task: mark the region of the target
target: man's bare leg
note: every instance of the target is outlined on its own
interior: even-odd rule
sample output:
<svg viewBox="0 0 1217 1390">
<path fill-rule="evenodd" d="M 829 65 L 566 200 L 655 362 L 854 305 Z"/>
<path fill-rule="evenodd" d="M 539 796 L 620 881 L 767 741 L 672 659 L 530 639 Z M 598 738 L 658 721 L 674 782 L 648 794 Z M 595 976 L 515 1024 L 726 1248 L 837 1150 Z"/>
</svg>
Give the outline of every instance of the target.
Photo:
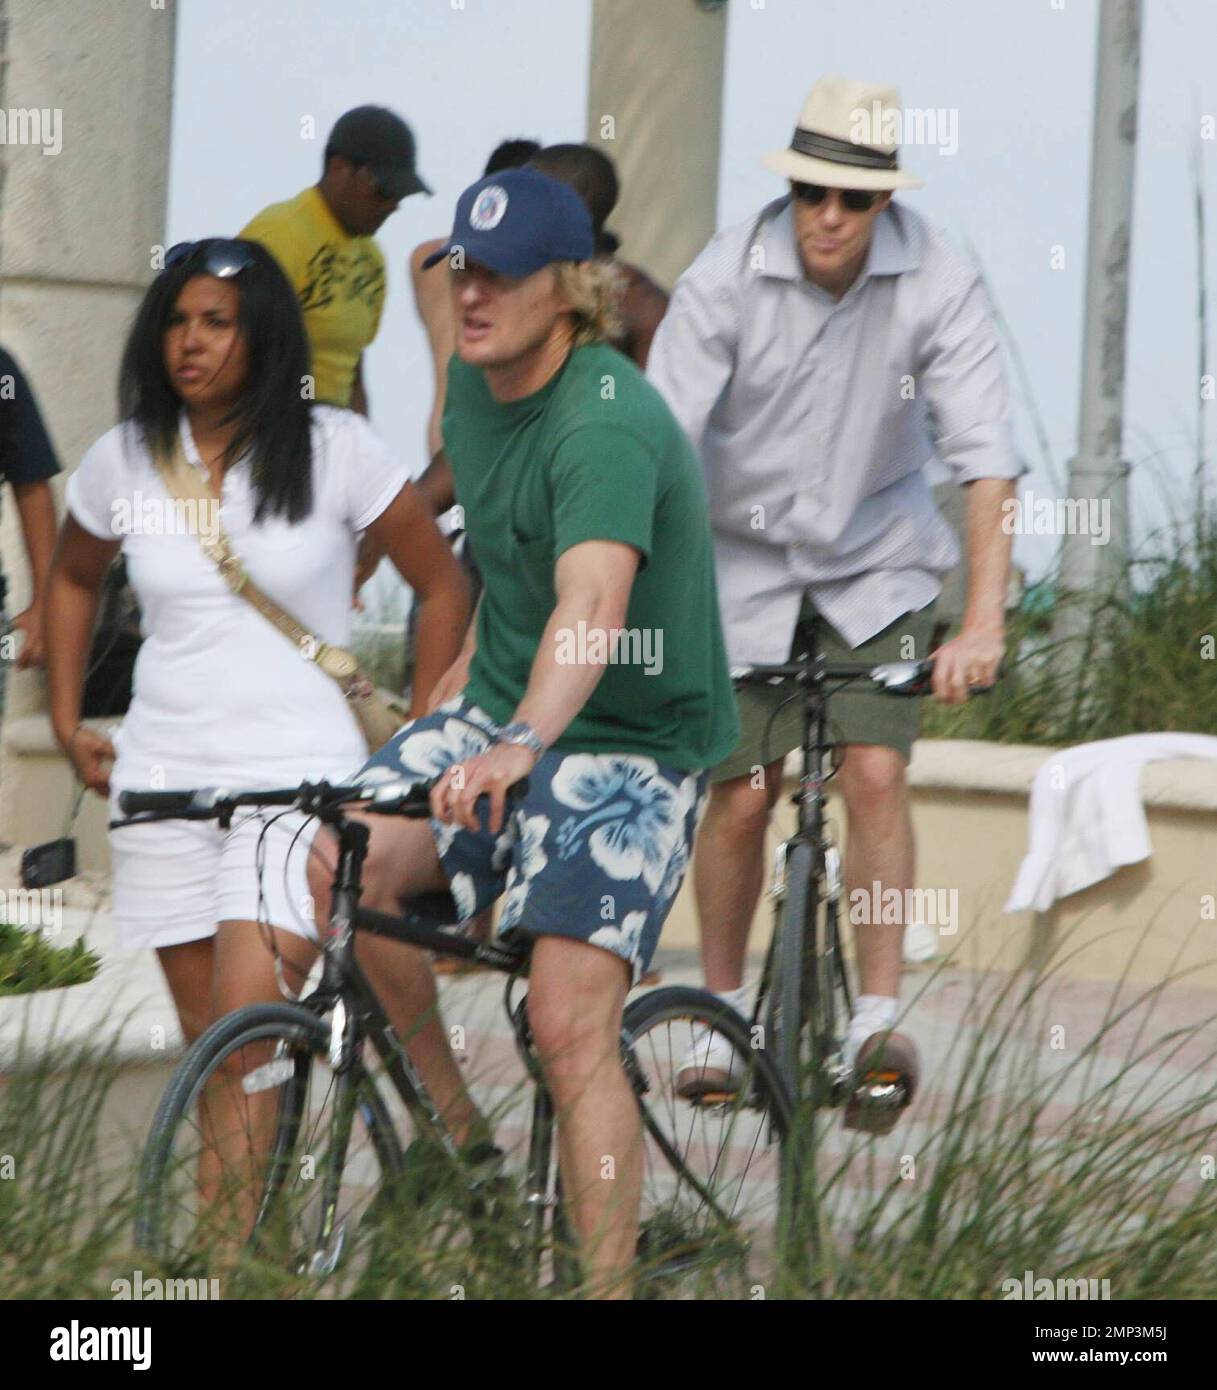
<svg viewBox="0 0 1217 1390">
<path fill-rule="evenodd" d="M 539 937 L 532 956 L 528 1002 L 530 1025 L 557 1113 L 559 1160 L 564 1192 L 569 1195 L 585 1278 L 599 1297 L 630 1298 L 630 1272 L 636 1253 L 642 1170 L 642 1134 L 638 1108 L 620 1060 L 621 1015 L 629 985 L 629 972 L 623 961 L 600 948 L 558 937 Z"/>
<path fill-rule="evenodd" d="M 441 1016 L 429 953 L 406 944 L 357 933 L 356 954 L 397 1033 L 458 1145 L 482 1128 L 482 1121 L 451 1050 Z M 448 884 L 438 859 L 429 825 L 424 821 L 368 816 L 371 837 L 362 875 L 361 905 L 387 913 L 400 913 L 404 900 L 412 895 L 446 890 Z M 309 883 L 320 931 L 328 916 L 336 850 L 332 836 L 318 834 L 309 861 Z"/>
<path fill-rule="evenodd" d="M 858 744 L 846 746 L 836 782 L 846 806 L 848 832 L 844 865 L 847 913 L 853 890 L 865 891 L 869 902 L 873 884 L 878 881 L 880 895 L 888 889 L 906 890 L 912 887 L 914 868 L 914 838 L 908 804 L 904 759 L 897 750 L 881 745 Z M 899 997 L 904 924 L 861 923 L 854 932 L 861 995 Z"/>
<path fill-rule="evenodd" d="M 765 876 L 764 849 L 766 829 L 780 790 L 783 761 L 778 760 L 765 767 L 762 787 L 753 787 L 751 775 L 712 785 L 697 837 L 693 868 L 693 882 L 700 927 L 702 962 L 706 987 L 718 994 L 736 990 L 742 985 L 748 938 Z"/>
</svg>

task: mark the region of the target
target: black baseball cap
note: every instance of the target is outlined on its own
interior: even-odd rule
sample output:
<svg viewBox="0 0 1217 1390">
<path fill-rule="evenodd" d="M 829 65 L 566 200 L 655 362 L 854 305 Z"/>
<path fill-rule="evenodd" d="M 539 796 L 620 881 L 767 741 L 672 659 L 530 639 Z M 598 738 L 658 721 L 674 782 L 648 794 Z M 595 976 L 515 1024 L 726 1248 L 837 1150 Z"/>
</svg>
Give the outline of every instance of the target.
<svg viewBox="0 0 1217 1390">
<path fill-rule="evenodd" d="M 581 197 L 568 185 L 540 171 L 527 167 L 502 170 L 478 181 L 465 190 L 458 199 L 452 235 L 445 245 L 424 260 L 423 267 L 428 269 L 458 250 L 465 258 L 511 278 L 527 276 L 549 264 L 562 261 L 589 261 L 596 253 L 591 217 Z"/>
<path fill-rule="evenodd" d="M 416 148 L 414 137 L 407 123 L 388 108 L 368 105 L 352 109 L 342 115 L 334 125 L 327 142 L 327 150 L 370 168 L 385 197 L 402 198 L 418 192 L 432 193 L 431 189 L 419 176 L 415 168 Z"/>
</svg>

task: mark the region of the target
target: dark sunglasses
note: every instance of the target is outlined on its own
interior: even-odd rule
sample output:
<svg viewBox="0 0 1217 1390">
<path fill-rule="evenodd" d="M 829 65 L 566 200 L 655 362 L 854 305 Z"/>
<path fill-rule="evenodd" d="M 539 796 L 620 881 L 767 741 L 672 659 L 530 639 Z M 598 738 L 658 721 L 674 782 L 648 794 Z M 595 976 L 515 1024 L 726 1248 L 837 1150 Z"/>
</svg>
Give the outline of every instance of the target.
<svg viewBox="0 0 1217 1390">
<path fill-rule="evenodd" d="M 847 210 L 854 212 L 868 211 L 881 195 L 881 192 L 850 189 L 838 190 L 842 203 Z M 811 206 L 817 206 L 824 202 L 830 191 L 826 186 L 795 182 L 792 186 L 794 197 L 801 202 Z"/>
<path fill-rule="evenodd" d="M 223 238 L 212 238 L 199 241 L 177 243 L 165 253 L 164 269 L 168 270 L 194 258 L 198 258 L 200 272 L 220 278 L 232 278 L 254 265 L 254 256 L 248 247 L 237 241 Z"/>
</svg>

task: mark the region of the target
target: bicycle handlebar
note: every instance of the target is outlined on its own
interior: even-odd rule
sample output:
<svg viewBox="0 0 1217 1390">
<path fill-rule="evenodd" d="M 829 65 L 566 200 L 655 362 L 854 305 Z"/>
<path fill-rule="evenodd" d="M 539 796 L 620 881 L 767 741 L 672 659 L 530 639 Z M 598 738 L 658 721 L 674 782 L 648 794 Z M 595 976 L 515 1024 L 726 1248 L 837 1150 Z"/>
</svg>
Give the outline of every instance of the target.
<svg viewBox="0 0 1217 1390">
<path fill-rule="evenodd" d="M 757 665 L 732 668 L 731 677 L 737 687 L 749 684 L 769 684 L 792 679 L 821 685 L 834 681 L 846 682 L 861 679 L 869 680 L 879 693 L 900 697 L 918 697 L 930 693 L 934 666 L 933 658 L 872 664 L 844 663 L 828 663 L 819 658 L 769 665 Z M 994 686 L 969 688 L 969 697 L 989 693 Z"/>
<path fill-rule="evenodd" d="M 423 818 L 430 814 L 429 796 L 438 778 L 423 782 L 407 783 L 403 780 L 371 784 L 338 784 L 303 782 L 294 788 L 231 791 L 217 787 L 186 790 L 128 790 L 118 793 L 118 807 L 127 819 L 110 822 L 110 828 L 160 819 L 208 820 L 230 816 L 239 807 L 294 807 L 313 814 L 323 813 L 346 804 L 357 804 L 376 814 L 398 814 L 410 818 Z M 509 802 L 524 796 L 529 788 L 527 777 L 509 786 L 506 794 Z"/>
</svg>

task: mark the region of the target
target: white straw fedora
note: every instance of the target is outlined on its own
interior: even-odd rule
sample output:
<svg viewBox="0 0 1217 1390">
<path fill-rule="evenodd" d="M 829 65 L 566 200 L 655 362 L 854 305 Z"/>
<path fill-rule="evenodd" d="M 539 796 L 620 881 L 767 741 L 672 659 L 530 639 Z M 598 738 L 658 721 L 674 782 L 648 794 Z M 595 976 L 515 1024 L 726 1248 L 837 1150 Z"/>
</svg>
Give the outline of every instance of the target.
<svg viewBox="0 0 1217 1390">
<path fill-rule="evenodd" d="M 827 76 L 816 82 L 803 106 L 789 148 L 764 155 L 764 165 L 787 179 L 830 187 L 878 190 L 921 187 L 923 181 L 898 168 L 898 146 L 888 139 L 893 129 L 899 130 L 902 122 L 898 92 L 895 88 L 836 76 Z"/>
</svg>

